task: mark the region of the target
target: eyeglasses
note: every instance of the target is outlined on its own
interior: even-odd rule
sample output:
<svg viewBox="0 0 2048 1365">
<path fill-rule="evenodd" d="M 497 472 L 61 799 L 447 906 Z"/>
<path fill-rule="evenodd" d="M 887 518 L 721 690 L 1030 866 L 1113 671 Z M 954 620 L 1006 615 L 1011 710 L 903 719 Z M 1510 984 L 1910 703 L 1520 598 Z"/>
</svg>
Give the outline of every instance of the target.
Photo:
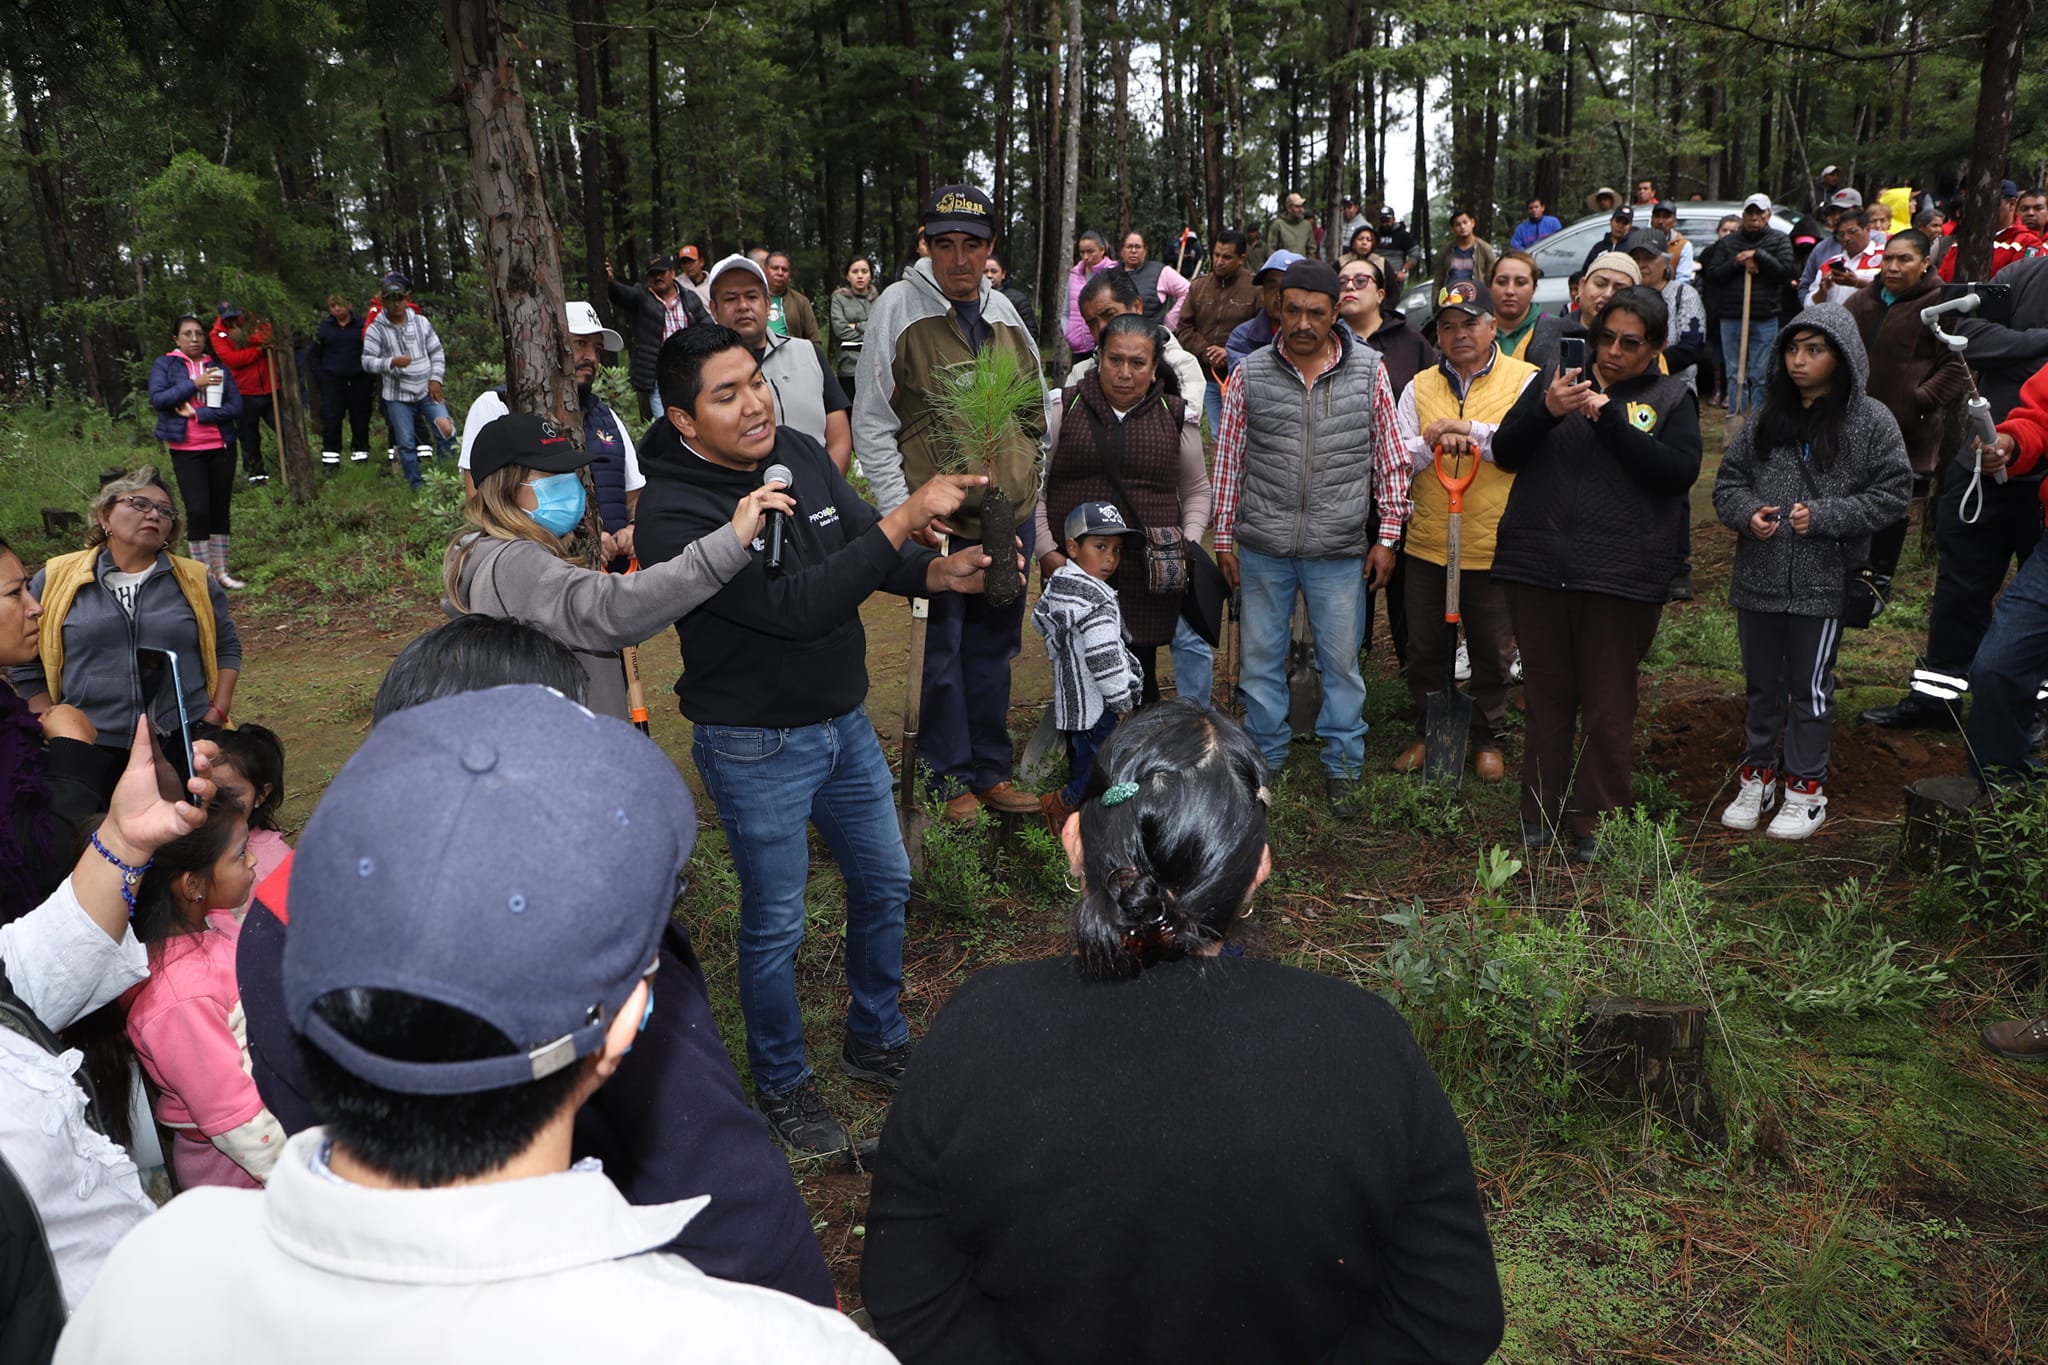
<svg viewBox="0 0 2048 1365">
<path fill-rule="evenodd" d="M 1633 334 L 1621 334 L 1609 329 L 1603 329 L 1596 333 L 1594 338 L 1596 346 L 1601 347 L 1615 346 L 1625 354 L 1633 355 L 1643 350 L 1650 344 L 1645 336 Z"/>
<path fill-rule="evenodd" d="M 124 506 L 142 516 L 154 516 L 167 521 L 175 518 L 177 511 L 171 506 L 140 495 L 116 500 L 116 506 Z"/>
<path fill-rule="evenodd" d="M 1369 274 L 1347 274 L 1339 277 L 1340 286 L 1347 289 L 1362 287 L 1367 284 L 1376 283 L 1373 276 Z"/>
</svg>

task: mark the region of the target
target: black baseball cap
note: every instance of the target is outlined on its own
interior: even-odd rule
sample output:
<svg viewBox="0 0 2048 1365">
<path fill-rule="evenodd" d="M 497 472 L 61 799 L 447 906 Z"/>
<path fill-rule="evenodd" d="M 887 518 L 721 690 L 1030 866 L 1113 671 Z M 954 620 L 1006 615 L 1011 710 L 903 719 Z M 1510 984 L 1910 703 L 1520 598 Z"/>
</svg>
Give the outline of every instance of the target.
<svg viewBox="0 0 2048 1365">
<path fill-rule="evenodd" d="M 1610 216 L 1611 221 L 1620 221 L 1626 223 L 1633 224 L 1635 214 L 1631 206 L 1621 205 L 1613 210 Z"/>
<path fill-rule="evenodd" d="M 1493 316 L 1495 306 L 1489 287 L 1479 280 L 1461 280 L 1446 286 L 1438 292 L 1436 303 L 1437 311 L 1462 311 L 1474 317 Z"/>
<path fill-rule="evenodd" d="M 1323 293 L 1334 301 L 1340 297 L 1341 285 L 1336 273 L 1327 263 L 1311 258 L 1303 258 L 1289 264 L 1282 276 L 1279 287 L 1283 290 L 1304 290 Z"/>
<path fill-rule="evenodd" d="M 1669 237 L 1659 229 L 1633 229 L 1621 243 L 1621 250 L 1627 253 L 1645 252 L 1652 255 L 1663 255 L 1669 249 Z"/>
<path fill-rule="evenodd" d="M 652 274 L 659 272 L 673 272 L 677 267 L 677 262 L 675 257 L 665 254 L 658 254 L 649 259 L 645 273 Z"/>
<path fill-rule="evenodd" d="M 1105 500 L 1080 503 L 1069 514 L 1064 523 L 1064 539 L 1077 541 L 1089 535 L 1134 535 L 1141 534 L 1128 525 L 1115 505 Z"/>
<path fill-rule="evenodd" d="M 470 474 L 479 485 L 486 477 L 511 464 L 547 473 L 566 473 L 583 467 L 593 462 L 594 454 L 587 447 L 578 445 L 569 431 L 551 419 L 528 413 L 508 413 L 489 422 L 478 431 L 471 451 Z"/>
<path fill-rule="evenodd" d="M 291 924 L 281 968 L 285 1007 L 295 1031 L 349 1073 L 384 1090 L 423 1095 L 463 1094 L 521 1086 L 594 1054 L 654 959 L 695 839 L 695 812 L 687 784 L 665 753 L 623 721 L 593 713 L 546 687 L 504 686 L 424 703 L 381 720 L 327 789 L 303 834 L 291 873 Z M 330 993 L 361 988 L 398 991 L 458 1009 L 494 1025 L 514 1050 L 468 1061 L 422 1061 L 375 1052 L 331 1026 L 312 1006 Z"/>
<path fill-rule="evenodd" d="M 949 232 L 962 232 L 985 240 L 993 238 L 993 208 L 988 196 L 974 186 L 965 183 L 945 186 L 935 191 L 923 208 L 922 224 L 927 238 Z"/>
</svg>

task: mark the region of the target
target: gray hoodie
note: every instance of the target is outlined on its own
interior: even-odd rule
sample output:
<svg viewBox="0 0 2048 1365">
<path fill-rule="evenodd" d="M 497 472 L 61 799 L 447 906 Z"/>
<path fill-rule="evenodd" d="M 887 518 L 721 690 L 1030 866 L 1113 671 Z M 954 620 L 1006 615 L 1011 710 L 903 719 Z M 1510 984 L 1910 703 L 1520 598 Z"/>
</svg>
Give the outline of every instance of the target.
<svg viewBox="0 0 2048 1365">
<path fill-rule="evenodd" d="M 1760 453 L 1754 446 L 1757 418 L 1748 422 L 1727 446 L 1714 487 L 1714 504 L 1721 521 L 1739 535 L 1729 596 L 1739 610 L 1817 617 L 1840 616 L 1847 569 L 1867 561 L 1871 533 L 1904 517 L 1911 494 L 1912 471 L 1897 421 L 1881 402 L 1865 394 L 1869 363 L 1854 319 L 1841 307 L 1825 303 L 1806 308 L 1780 332 L 1770 362 L 1778 367 L 1793 334 L 1810 327 L 1823 333 L 1853 372 L 1853 390 L 1844 414 L 1831 467 L 1825 470 L 1809 465 L 1802 474 L 1802 451 L 1787 446 Z M 1758 540 L 1749 530 L 1750 517 L 1762 506 L 1781 507 L 1785 519 L 1768 539 Z M 1790 520 L 1792 505 L 1803 502 L 1811 508 L 1811 527 L 1807 535 L 1794 534 Z"/>
</svg>

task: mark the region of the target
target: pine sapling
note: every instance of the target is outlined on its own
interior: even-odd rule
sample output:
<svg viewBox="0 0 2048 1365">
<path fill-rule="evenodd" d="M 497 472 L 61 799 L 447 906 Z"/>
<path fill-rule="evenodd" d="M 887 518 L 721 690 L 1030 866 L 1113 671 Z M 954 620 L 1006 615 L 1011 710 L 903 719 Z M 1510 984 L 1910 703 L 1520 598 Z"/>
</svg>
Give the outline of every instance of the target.
<svg viewBox="0 0 2048 1365">
<path fill-rule="evenodd" d="M 983 549 L 992 561 L 985 575 L 985 597 L 994 606 L 1016 601 L 1024 589 L 1016 565 L 1016 498 L 1026 490 L 1003 488 L 998 464 L 1001 452 L 1010 441 L 1036 441 L 1027 424 L 1039 413 L 1042 399 L 1041 379 L 1029 362 L 1005 347 L 989 346 L 971 360 L 934 370 L 929 393 L 940 450 L 939 464 L 946 472 L 986 474 L 990 481 L 982 493 L 979 510 Z"/>
</svg>

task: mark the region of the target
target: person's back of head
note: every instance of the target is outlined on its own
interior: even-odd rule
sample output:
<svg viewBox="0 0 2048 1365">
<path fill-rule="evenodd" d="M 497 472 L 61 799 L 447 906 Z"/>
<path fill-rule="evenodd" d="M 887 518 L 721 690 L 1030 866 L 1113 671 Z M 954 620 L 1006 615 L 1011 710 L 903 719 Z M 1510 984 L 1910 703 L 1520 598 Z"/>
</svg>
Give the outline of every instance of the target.
<svg viewBox="0 0 2048 1365">
<path fill-rule="evenodd" d="M 525 1156 L 549 1170 L 566 1167 L 572 1113 L 615 1067 L 643 1021 L 646 983 L 694 838 L 694 809 L 686 786 L 667 756 L 632 729 L 542 688 L 526 685 L 442 698 L 385 716 L 329 788 L 303 834 L 293 874 L 292 929 L 284 950 L 284 1001 L 298 1035 L 313 1100 L 340 1162 L 391 1186 L 429 1187 L 489 1178 Z M 537 1141 L 556 1133 L 559 1149 L 536 1154 Z"/>
<path fill-rule="evenodd" d="M 1077 951 L 1084 976 L 1103 981 L 1132 977 L 1155 963 L 1213 950 L 1224 941 L 1268 867 L 1267 768 L 1260 750 L 1237 724 L 1219 713 L 1177 699 L 1139 711 L 1118 724 L 1097 757 L 1077 816 L 1064 831 L 1068 852 L 1080 861 L 1084 891 L 1076 922 Z"/>
<path fill-rule="evenodd" d="M 569 648 L 535 627 L 511 619 L 471 614 L 419 635 L 402 650 L 384 675 L 373 704 L 373 723 L 404 709 L 448 696 L 516 684 L 545 686 L 580 704 L 586 699 L 588 675 Z"/>
</svg>

